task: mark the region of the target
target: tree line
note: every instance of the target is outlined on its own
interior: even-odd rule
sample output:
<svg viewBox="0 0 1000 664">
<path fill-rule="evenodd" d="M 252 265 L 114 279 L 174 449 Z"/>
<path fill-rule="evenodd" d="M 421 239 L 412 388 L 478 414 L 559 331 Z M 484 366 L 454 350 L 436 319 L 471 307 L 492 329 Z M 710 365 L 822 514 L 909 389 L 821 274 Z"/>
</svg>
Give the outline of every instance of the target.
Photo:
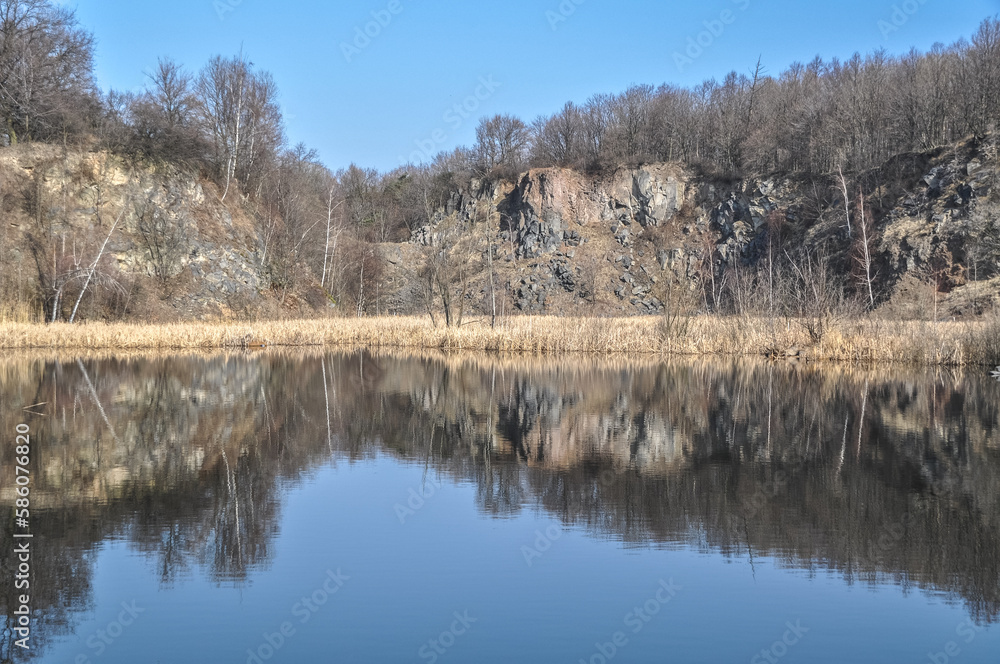
<svg viewBox="0 0 1000 664">
<path fill-rule="evenodd" d="M 982 136 L 995 129 L 1000 110 L 1000 20 L 986 19 L 972 38 L 946 46 L 938 43 L 926 54 L 915 49 L 898 57 L 880 49 L 866 56 L 856 54 L 846 60 L 816 58 L 807 64 L 795 63 L 777 75 L 769 75 L 761 63 L 746 73 L 731 72 L 720 81 L 712 78 L 695 87 L 636 85 L 619 94 L 597 94 L 582 104 L 568 102 L 560 111 L 527 123 L 513 116 L 499 116 L 481 122 L 472 158 L 482 172 L 501 166 L 515 171 L 528 166 L 559 166 L 590 170 L 650 161 L 680 161 L 712 172 L 741 177 L 775 172 L 832 173 L 839 168 L 854 172 L 867 170 L 902 152 L 925 150 L 972 135 Z"/>
</svg>

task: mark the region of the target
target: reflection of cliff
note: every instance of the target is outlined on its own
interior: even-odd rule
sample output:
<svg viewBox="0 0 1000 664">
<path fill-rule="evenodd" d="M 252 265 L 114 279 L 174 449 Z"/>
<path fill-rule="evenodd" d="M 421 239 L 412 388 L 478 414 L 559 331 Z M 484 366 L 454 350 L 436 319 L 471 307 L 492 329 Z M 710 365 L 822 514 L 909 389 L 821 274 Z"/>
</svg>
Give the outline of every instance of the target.
<svg viewBox="0 0 1000 664">
<path fill-rule="evenodd" d="M 964 599 L 975 617 L 992 621 L 1000 610 L 1000 420 L 995 384 L 970 378 L 903 375 L 891 377 L 778 365 L 693 363 L 632 365 L 607 361 L 512 360 L 375 357 L 366 354 L 306 357 L 267 355 L 65 363 L 0 359 L 1 430 L 12 430 L 24 407 L 42 403 L 45 415 L 30 419 L 40 451 L 34 461 L 34 529 L 50 543 L 36 597 L 54 632 L 89 602 L 89 551 L 109 536 L 123 537 L 157 561 L 165 584 L 186 568 L 202 568 L 222 582 L 238 582 L 266 560 L 279 525 L 279 485 L 334 455 L 360 459 L 381 451 L 409 461 L 430 462 L 456 479 L 476 481 L 482 510 L 503 515 L 536 504 L 570 524 L 635 542 L 682 542 L 710 546 L 731 556 L 775 556 L 796 567 L 836 569 L 852 580 L 882 579 L 942 590 Z M 0 603 L 10 612 L 9 550 L 0 555 Z M 0 506 L 12 503 L 11 477 L 0 477 Z M 1 448 L 0 463 L 9 468 L 13 451 Z"/>
<path fill-rule="evenodd" d="M 570 523 L 632 541 L 706 543 L 732 556 L 775 556 L 794 566 L 835 568 L 852 580 L 886 579 L 944 590 L 963 597 L 977 619 L 996 620 L 1000 607 L 1000 416 L 996 406 L 996 385 L 983 380 L 914 375 L 888 377 L 778 365 L 736 366 L 682 363 L 625 371 L 615 368 L 577 369 L 555 362 L 498 372 L 485 365 L 459 372 L 455 363 L 426 362 L 416 370 L 407 362 L 387 360 L 388 383 L 409 394 L 399 405 L 399 430 L 427 431 L 427 422 L 444 422 L 452 434 L 434 444 L 455 472 L 476 477 L 485 510 L 503 512 L 535 503 Z M 419 456 L 421 439 L 386 437 L 386 444 L 399 446 L 402 454 Z"/>
<path fill-rule="evenodd" d="M 282 364 L 236 361 L 182 360 L 134 362 L 7 363 L 0 374 L 0 392 L 5 396 L 0 425 L 12 428 L 26 406 L 43 403 L 44 416 L 26 417 L 33 430 L 32 532 L 48 544 L 33 559 L 32 600 L 48 625 L 36 626 L 35 645 L 40 647 L 90 601 L 91 551 L 109 536 L 122 537 L 157 559 L 163 582 L 169 584 L 184 569 L 200 565 L 221 582 L 238 582 L 256 565 L 267 561 L 269 544 L 279 524 L 273 464 L 281 438 L 259 434 L 289 430 L 286 407 L 274 411 L 264 406 L 272 381 L 280 385 L 284 377 Z M 8 546 L 0 557 L 4 582 L 0 584 L 0 602 L 8 616 L 15 596 L 6 571 L 13 564 Z M 11 506 L 14 500 L 12 477 L 0 479 L 0 504 Z M 0 465 L 8 468 L 14 452 L 6 445 L 0 453 Z M 0 662 L 10 651 L 10 643 L 0 642 Z"/>
</svg>

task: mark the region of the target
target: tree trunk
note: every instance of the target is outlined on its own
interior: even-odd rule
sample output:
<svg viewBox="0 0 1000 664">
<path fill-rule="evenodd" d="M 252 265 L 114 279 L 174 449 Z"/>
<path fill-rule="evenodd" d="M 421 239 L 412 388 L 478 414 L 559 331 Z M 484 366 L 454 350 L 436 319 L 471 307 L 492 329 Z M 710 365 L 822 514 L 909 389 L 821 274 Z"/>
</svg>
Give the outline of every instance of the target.
<svg viewBox="0 0 1000 664">
<path fill-rule="evenodd" d="M 78 308 L 89 285 L 95 273 L 100 260 L 113 233 L 125 213 L 126 208 L 124 206 L 121 212 L 111 228 L 100 249 L 94 262 L 91 267 L 87 278 L 73 308 L 69 321 L 70 324 L 74 323 Z"/>
<path fill-rule="evenodd" d="M 850 207 L 849 194 L 846 179 L 840 166 L 838 166 L 838 170 L 845 202 L 845 211 L 848 234 L 848 238 L 852 239 L 852 232 L 850 216 Z"/>
</svg>

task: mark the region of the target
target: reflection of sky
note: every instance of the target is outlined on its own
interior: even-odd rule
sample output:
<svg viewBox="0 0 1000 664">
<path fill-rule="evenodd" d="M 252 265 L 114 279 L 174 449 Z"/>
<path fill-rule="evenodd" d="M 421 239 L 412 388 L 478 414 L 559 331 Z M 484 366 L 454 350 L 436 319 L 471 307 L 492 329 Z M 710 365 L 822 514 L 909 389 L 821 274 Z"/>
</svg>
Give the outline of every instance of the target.
<svg viewBox="0 0 1000 664">
<path fill-rule="evenodd" d="M 570 530 L 528 568 L 521 547 L 534 545 L 537 532 L 559 523 L 527 509 L 507 520 L 484 516 L 476 506 L 476 487 L 446 480 L 402 526 L 394 508 L 435 474 L 382 457 L 375 460 L 320 469 L 284 497 L 283 518 L 268 569 L 253 571 L 244 586 L 218 585 L 200 571 L 162 589 L 155 563 L 116 542 L 99 550 L 93 582 L 95 613 L 79 625 L 74 638 L 54 643 L 42 662 L 65 663 L 84 653 L 95 664 L 155 662 L 248 662 L 247 648 L 257 648 L 287 620 L 297 631 L 268 662 L 419 662 L 418 648 L 451 626 L 454 613 L 467 611 L 477 621 L 439 661 L 446 662 L 550 662 L 587 660 L 620 629 L 629 638 L 614 662 L 747 662 L 784 635 L 789 621 L 810 630 L 782 662 L 920 662 L 955 640 L 962 650 L 960 662 L 995 662 L 1000 648 L 1000 629 L 993 627 L 967 645 L 955 629 L 967 621 L 966 609 L 919 591 L 905 593 L 897 586 L 848 585 L 840 574 L 791 570 L 771 559 L 730 559 L 691 547 L 676 549 L 637 549 Z M 328 571 L 340 570 L 351 580 L 304 625 L 292 612 L 298 600 L 320 587 Z M 672 580 L 683 588 L 637 635 L 623 622 L 628 613 L 655 596 L 660 580 Z M 146 610 L 99 658 L 86 639 L 117 619 L 123 601 Z"/>
</svg>

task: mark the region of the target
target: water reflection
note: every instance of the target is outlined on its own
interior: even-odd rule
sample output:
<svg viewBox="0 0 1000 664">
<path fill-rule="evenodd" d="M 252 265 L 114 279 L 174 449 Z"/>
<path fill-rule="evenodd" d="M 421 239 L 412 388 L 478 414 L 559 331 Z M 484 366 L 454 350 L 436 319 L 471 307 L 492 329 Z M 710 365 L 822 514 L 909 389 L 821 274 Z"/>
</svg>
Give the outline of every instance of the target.
<svg viewBox="0 0 1000 664">
<path fill-rule="evenodd" d="M 836 570 L 849 583 L 891 583 L 941 593 L 962 602 L 977 623 L 995 622 L 1000 612 L 1000 448 L 997 385 L 987 377 L 900 371 L 891 373 L 753 363 L 464 358 L 376 356 L 366 353 L 305 356 L 278 354 L 72 360 L 0 358 L 0 430 L 9 432 L 26 420 L 35 432 L 32 529 L 41 542 L 34 564 L 35 655 L 48 639 L 67 633 L 92 603 L 93 553 L 102 542 L 118 538 L 149 557 L 164 587 L 189 574 L 206 574 L 222 585 L 240 584 L 269 562 L 281 519 L 282 489 L 331 458 L 349 462 L 387 454 L 475 485 L 479 510 L 498 518 L 537 508 L 594 534 L 641 546 L 695 546 L 735 558 L 774 557 L 795 568 Z M 0 556 L 0 603 L 9 621 L 15 606 L 12 547 L 4 546 Z M 14 505 L 13 475 L 0 476 L 0 506 Z M 10 661 L 13 633 L 2 631 L 0 659 Z M 12 467 L 13 447 L 0 449 L 2 468 Z M 3 519 L 4 541 L 9 543 L 14 521 Z"/>
</svg>

